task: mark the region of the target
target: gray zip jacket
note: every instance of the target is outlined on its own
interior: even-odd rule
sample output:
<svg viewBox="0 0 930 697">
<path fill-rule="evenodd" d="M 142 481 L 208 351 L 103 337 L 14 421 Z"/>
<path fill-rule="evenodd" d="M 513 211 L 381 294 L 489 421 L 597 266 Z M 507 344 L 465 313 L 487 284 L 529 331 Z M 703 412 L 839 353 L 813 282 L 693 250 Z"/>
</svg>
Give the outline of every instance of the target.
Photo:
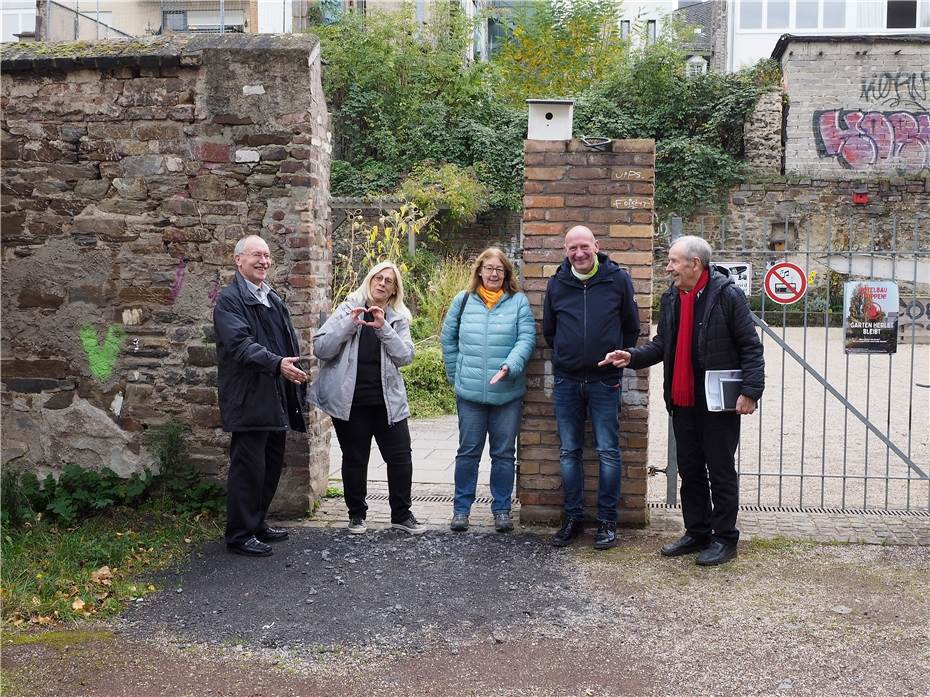
<svg viewBox="0 0 930 697">
<path fill-rule="evenodd" d="M 361 328 L 353 322 L 351 315 L 353 304 L 343 301 L 314 335 L 312 342 L 315 355 L 321 363 L 319 373 L 308 391 L 307 401 L 332 417 L 341 420 L 349 419 L 356 383 L 358 350 Z M 385 321 L 382 329 L 373 329 L 381 342 L 381 381 L 389 426 L 410 417 L 410 413 L 405 386 L 399 368 L 412 362 L 415 353 L 408 320 L 388 306 L 385 310 Z"/>
</svg>

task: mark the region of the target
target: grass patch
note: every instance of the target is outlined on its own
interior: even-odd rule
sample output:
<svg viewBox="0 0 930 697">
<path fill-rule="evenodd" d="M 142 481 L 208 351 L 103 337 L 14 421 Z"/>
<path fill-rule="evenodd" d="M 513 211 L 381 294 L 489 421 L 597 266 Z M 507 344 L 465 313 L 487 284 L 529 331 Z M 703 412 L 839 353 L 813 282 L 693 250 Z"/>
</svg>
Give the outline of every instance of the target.
<svg viewBox="0 0 930 697">
<path fill-rule="evenodd" d="M 343 495 L 343 491 L 341 488 L 334 486 L 328 486 L 322 498 L 341 498 Z"/>
<path fill-rule="evenodd" d="M 109 640 L 113 638 L 113 633 L 108 631 L 88 631 L 76 630 L 74 631 L 47 631 L 36 633 L 21 633 L 9 635 L 4 638 L 4 643 L 13 646 L 40 644 L 61 650 L 67 647 L 85 643 Z"/>
<path fill-rule="evenodd" d="M 794 539 L 782 536 L 775 536 L 766 538 L 754 537 L 749 542 L 749 551 L 754 552 L 761 552 L 784 551 L 802 549 L 810 549 L 817 545 L 809 541 Z"/>
<path fill-rule="evenodd" d="M 118 507 L 73 526 L 49 523 L 41 519 L 27 523 L 21 528 L 5 528 L 2 538 L 2 567 L 0 571 L 0 596 L 2 600 L 2 621 L 5 626 L 48 625 L 91 617 L 105 617 L 117 614 L 130 602 L 154 592 L 156 586 L 139 580 L 143 574 L 163 568 L 188 556 L 194 544 L 222 535 L 220 520 L 213 514 L 173 513 L 156 501 L 137 508 Z"/>
<path fill-rule="evenodd" d="M 430 418 L 456 413 L 456 400 L 454 391 L 446 377 L 444 364 L 440 347 L 435 342 L 425 341 L 418 345 L 413 363 L 401 369 L 404 379 L 412 418 Z"/>
</svg>

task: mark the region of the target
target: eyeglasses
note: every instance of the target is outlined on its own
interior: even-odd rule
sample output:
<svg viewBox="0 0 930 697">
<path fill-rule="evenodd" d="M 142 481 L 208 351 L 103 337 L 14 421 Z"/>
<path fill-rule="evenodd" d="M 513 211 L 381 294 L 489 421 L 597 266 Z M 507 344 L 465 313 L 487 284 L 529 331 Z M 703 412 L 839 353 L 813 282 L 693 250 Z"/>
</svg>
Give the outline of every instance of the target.
<svg viewBox="0 0 930 697">
<path fill-rule="evenodd" d="M 490 275 L 502 275 L 506 272 L 504 267 L 493 267 L 485 265 L 482 265 L 482 271 Z"/>
<path fill-rule="evenodd" d="M 254 259 L 266 259 L 271 260 L 271 254 L 267 252 L 252 252 L 246 255 Z"/>
<path fill-rule="evenodd" d="M 394 278 L 385 276 L 381 274 L 378 274 L 372 277 L 372 281 L 375 283 L 381 283 L 383 282 L 386 287 L 392 287 L 396 284 Z"/>
</svg>

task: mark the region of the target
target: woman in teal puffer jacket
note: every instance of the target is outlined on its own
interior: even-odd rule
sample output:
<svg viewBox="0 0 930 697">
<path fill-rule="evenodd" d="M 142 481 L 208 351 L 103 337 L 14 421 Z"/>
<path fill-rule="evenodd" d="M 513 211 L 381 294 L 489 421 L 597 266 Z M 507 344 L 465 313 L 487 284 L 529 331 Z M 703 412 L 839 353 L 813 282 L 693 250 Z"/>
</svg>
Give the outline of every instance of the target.
<svg viewBox="0 0 930 697">
<path fill-rule="evenodd" d="M 510 514 L 515 471 L 516 437 L 519 431 L 523 400 L 527 387 L 525 368 L 536 343 L 535 322 L 526 296 L 519 291 L 513 266 L 502 250 L 492 247 L 482 252 L 474 263 L 469 287 L 453 299 L 443 325 L 440 337 L 447 376 L 456 391 L 459 428 L 459 444 L 455 465 L 455 494 L 451 530 L 467 531 L 470 510 L 475 498 L 480 458 L 487 438 L 490 442 L 492 510 L 496 531 L 505 532 L 514 529 Z"/>
</svg>

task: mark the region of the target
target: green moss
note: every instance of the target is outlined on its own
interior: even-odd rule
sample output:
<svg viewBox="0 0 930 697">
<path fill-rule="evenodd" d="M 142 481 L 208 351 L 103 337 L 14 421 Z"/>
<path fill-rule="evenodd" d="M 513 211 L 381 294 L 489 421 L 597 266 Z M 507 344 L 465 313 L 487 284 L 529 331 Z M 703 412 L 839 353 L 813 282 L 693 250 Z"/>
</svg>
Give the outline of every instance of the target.
<svg viewBox="0 0 930 697">
<path fill-rule="evenodd" d="M 25 645 L 40 644 L 61 650 L 67 647 L 91 642 L 108 641 L 113 638 L 113 633 L 108 631 L 97 631 L 76 630 L 72 631 L 51 631 L 35 633 L 25 633 L 11 635 L 7 632 L 3 643 L 15 646 Z"/>
</svg>

